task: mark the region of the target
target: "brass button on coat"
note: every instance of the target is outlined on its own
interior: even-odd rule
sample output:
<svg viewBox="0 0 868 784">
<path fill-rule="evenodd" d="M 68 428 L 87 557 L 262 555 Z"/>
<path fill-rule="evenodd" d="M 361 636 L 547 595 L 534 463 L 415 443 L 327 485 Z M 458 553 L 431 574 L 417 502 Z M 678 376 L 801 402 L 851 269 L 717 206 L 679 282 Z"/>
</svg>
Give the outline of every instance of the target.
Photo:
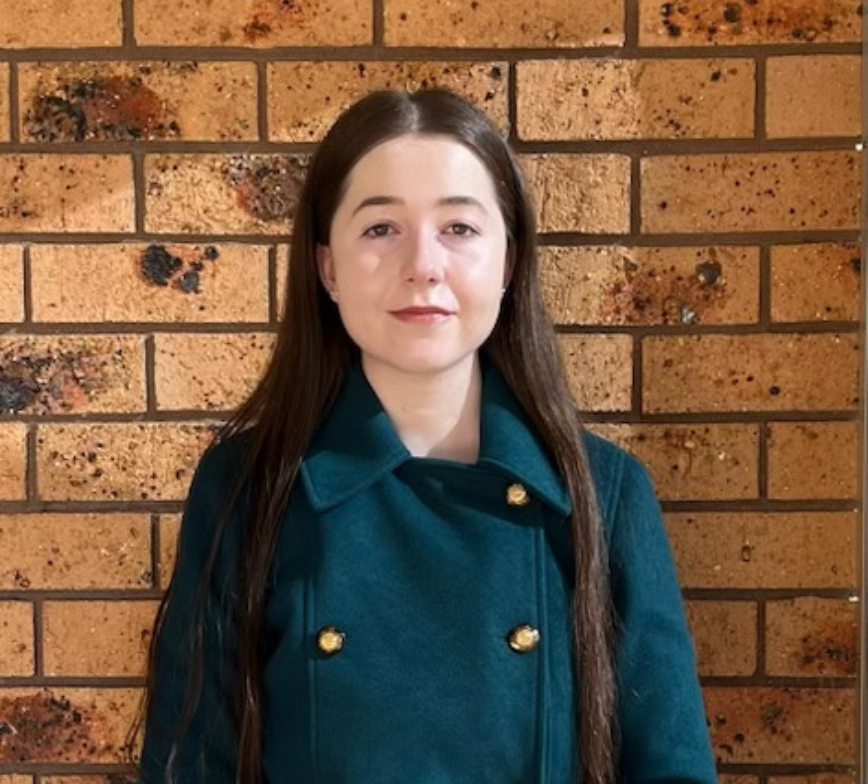
<svg viewBox="0 0 868 784">
<path fill-rule="evenodd" d="M 334 626 L 325 626 L 319 632 L 317 638 L 317 643 L 320 650 L 329 655 L 333 655 L 340 651 L 344 645 L 346 634 Z"/>
<path fill-rule="evenodd" d="M 506 497 L 507 503 L 511 505 L 522 506 L 528 503 L 530 497 L 525 487 L 519 483 L 513 483 L 508 486 L 506 492 Z"/>
<path fill-rule="evenodd" d="M 538 646 L 540 639 L 540 634 L 539 630 L 529 624 L 521 624 L 514 627 L 509 633 L 508 638 L 508 642 L 511 648 L 516 651 L 522 653 L 526 653 L 532 651 Z"/>
</svg>

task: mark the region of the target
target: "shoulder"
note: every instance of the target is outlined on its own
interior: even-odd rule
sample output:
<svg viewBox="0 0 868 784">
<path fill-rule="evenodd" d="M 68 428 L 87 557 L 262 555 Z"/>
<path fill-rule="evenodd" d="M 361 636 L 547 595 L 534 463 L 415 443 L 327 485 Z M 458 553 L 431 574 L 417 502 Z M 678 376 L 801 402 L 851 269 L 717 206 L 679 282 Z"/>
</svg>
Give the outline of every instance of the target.
<svg viewBox="0 0 868 784">
<path fill-rule="evenodd" d="M 590 470 L 604 522 L 610 527 L 616 516 L 625 512 L 626 507 L 656 503 L 656 496 L 651 479 L 646 466 L 642 461 L 622 446 L 583 427 L 581 432 Z"/>
<path fill-rule="evenodd" d="M 223 437 L 218 433 L 202 454 L 195 469 L 189 490 L 191 497 L 194 493 L 198 496 L 218 499 L 229 491 L 232 481 L 237 477 L 249 450 L 252 431 L 249 429 Z"/>
<path fill-rule="evenodd" d="M 179 536 L 179 548 L 199 559 L 208 548 L 216 533 L 222 515 L 228 511 L 236 481 L 249 447 L 250 439 L 249 432 L 245 431 L 225 437 L 217 436 L 206 448 L 199 459 L 188 489 Z M 232 525 L 232 538 L 241 535 L 233 530 L 238 526 Z M 237 508 L 233 508 L 233 518 L 238 519 Z"/>
</svg>

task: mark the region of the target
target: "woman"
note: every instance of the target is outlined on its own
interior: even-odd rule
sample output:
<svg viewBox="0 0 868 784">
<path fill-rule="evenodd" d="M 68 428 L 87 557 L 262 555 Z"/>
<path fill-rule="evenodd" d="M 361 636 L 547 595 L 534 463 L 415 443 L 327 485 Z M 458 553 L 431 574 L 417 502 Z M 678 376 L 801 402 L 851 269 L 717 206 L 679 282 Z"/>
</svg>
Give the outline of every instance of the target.
<svg viewBox="0 0 868 784">
<path fill-rule="evenodd" d="M 310 165 L 295 218 L 285 312 L 271 362 L 255 391 L 229 421 L 196 470 L 182 520 L 176 569 L 160 613 L 151 653 L 141 781 L 331 784 L 546 784 L 716 780 L 693 653 L 660 510 L 646 469 L 626 451 L 584 429 L 575 412 L 538 286 L 533 213 L 520 171 L 502 138 L 482 113 L 449 91 L 374 92 L 343 113 L 321 144 Z"/>
</svg>

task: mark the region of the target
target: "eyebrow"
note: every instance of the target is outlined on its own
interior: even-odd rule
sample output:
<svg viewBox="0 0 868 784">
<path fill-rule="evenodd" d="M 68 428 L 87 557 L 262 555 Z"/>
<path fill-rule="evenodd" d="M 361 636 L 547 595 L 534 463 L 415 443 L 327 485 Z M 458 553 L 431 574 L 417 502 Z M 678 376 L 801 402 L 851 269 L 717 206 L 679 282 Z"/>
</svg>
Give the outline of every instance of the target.
<svg viewBox="0 0 868 784">
<path fill-rule="evenodd" d="M 402 205 L 406 203 L 403 199 L 397 197 L 385 195 L 378 195 L 365 198 L 359 203 L 352 213 L 353 216 L 365 207 L 374 206 L 399 204 Z M 468 205 L 477 207 L 487 214 L 487 210 L 479 200 L 471 196 L 465 196 L 458 195 L 444 197 L 438 200 L 438 205 Z"/>
</svg>

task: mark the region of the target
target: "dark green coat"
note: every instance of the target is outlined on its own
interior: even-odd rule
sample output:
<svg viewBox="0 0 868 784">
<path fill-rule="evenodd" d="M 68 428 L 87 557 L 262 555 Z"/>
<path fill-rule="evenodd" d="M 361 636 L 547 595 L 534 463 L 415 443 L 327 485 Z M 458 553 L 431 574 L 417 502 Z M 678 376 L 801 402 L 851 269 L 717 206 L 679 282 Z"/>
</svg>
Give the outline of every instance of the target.
<svg viewBox="0 0 868 784">
<path fill-rule="evenodd" d="M 265 635 L 263 768 L 267 784 L 572 784 L 576 782 L 572 698 L 575 673 L 570 652 L 569 609 L 573 571 L 568 522 L 570 499 L 517 401 L 494 367 L 484 360 L 480 453 L 477 465 L 410 456 L 358 365 L 317 435 L 303 463 L 270 576 Z M 673 563 L 652 483 L 643 464 L 617 445 L 585 431 L 584 439 L 605 523 L 614 596 L 621 626 L 617 663 L 623 782 L 715 782 L 715 772 L 689 634 Z M 221 444 L 203 457 L 192 483 L 180 534 L 177 572 L 165 624 L 158 640 L 158 684 L 146 726 L 142 781 L 158 784 L 167 749 L 167 732 L 176 718 L 187 660 L 179 645 L 216 514 L 243 452 L 239 437 Z M 217 679 L 215 624 L 207 623 L 205 697 L 180 758 L 182 784 L 231 782 L 235 755 L 226 685 Z M 519 652 L 508 643 L 511 629 L 526 623 L 541 633 L 537 647 Z M 329 625 L 346 635 L 338 653 L 326 654 L 318 647 L 319 632 Z M 507 503 L 507 487 L 518 484 L 529 494 L 523 505 Z M 196 772 L 196 745 L 203 737 L 208 776 Z M 239 533 L 233 533 L 220 563 L 225 576 Z"/>
</svg>

